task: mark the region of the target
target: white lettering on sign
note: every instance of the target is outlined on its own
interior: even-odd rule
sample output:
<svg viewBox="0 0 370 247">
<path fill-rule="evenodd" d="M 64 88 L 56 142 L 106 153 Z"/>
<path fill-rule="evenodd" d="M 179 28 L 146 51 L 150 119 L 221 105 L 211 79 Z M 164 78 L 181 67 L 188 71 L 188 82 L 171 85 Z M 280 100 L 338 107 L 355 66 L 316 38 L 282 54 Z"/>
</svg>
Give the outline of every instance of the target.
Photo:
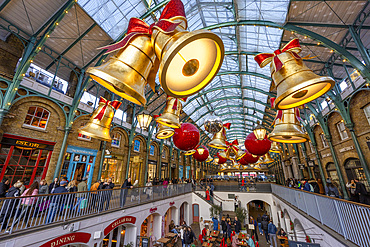
<svg viewBox="0 0 370 247">
<path fill-rule="evenodd" d="M 70 236 L 58 239 L 56 241 L 52 242 L 50 246 L 52 247 L 62 245 L 60 244 L 66 243 L 70 243 L 74 241 L 75 237 L 75 235 L 71 235 L 73 236 Z"/>
<path fill-rule="evenodd" d="M 323 154 L 322 156 L 323 158 L 331 156 L 331 153 L 326 153 L 328 154 Z"/>
<path fill-rule="evenodd" d="M 345 152 L 351 150 L 355 149 L 354 148 L 353 146 L 348 146 L 350 147 L 345 147 L 341 149 L 339 149 L 339 151 L 340 153 Z"/>
</svg>

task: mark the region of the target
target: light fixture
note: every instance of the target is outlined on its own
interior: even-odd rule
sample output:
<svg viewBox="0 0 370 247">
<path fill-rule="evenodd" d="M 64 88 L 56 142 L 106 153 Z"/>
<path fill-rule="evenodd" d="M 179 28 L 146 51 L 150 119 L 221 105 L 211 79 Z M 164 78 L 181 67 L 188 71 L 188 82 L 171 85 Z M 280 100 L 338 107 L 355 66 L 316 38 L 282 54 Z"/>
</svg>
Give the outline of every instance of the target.
<svg viewBox="0 0 370 247">
<path fill-rule="evenodd" d="M 142 130 L 148 130 L 150 124 L 153 118 L 146 109 L 144 111 L 140 113 L 136 116 L 139 126 Z"/>
<path fill-rule="evenodd" d="M 214 162 L 218 164 L 219 160 L 218 156 L 217 158 L 216 156 L 214 159 Z"/>
<path fill-rule="evenodd" d="M 258 140 L 263 140 L 265 138 L 266 134 L 266 129 L 261 125 L 259 121 L 257 121 L 257 126 L 253 131 L 254 134 Z"/>
<path fill-rule="evenodd" d="M 201 155 L 203 155 L 203 154 L 205 150 L 206 149 L 202 146 L 200 146 L 197 148 L 197 152 Z"/>
</svg>

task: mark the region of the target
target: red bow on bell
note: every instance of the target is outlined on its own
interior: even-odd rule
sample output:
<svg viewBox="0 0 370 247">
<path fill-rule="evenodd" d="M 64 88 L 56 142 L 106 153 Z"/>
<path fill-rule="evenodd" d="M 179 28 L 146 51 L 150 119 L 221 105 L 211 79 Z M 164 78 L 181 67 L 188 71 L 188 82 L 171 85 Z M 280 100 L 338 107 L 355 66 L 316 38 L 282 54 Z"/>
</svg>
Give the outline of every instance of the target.
<svg viewBox="0 0 370 247">
<path fill-rule="evenodd" d="M 125 38 L 118 42 L 110 45 L 99 48 L 100 49 L 107 49 L 106 54 L 110 53 L 123 48 L 127 45 L 132 38 L 138 35 L 148 35 L 148 36 L 152 34 L 153 29 L 157 28 L 158 29 L 165 33 L 170 33 L 174 32 L 177 27 L 181 22 L 174 22 L 168 19 L 175 17 L 185 17 L 185 12 L 183 3 L 179 0 L 171 0 L 166 6 L 163 11 L 160 17 L 158 22 L 154 23 L 150 26 L 142 20 L 137 18 L 132 18 L 130 19 Z"/>
<path fill-rule="evenodd" d="M 187 98 L 188 97 L 184 98 L 175 98 L 175 102 L 173 106 L 173 109 L 176 110 L 178 109 L 178 101 L 179 99 L 184 102 L 186 102 Z M 175 97 L 169 96 L 167 96 L 167 100 L 169 98 L 173 98 Z"/>
<path fill-rule="evenodd" d="M 237 147 L 239 144 L 237 139 L 234 140 L 234 141 L 230 143 L 230 142 L 227 141 L 225 142 L 227 146 L 229 146 L 230 149 L 231 147 L 236 154 L 239 150 L 239 148 Z"/>
<path fill-rule="evenodd" d="M 102 97 L 100 97 L 99 104 L 104 104 L 103 108 L 100 111 L 94 119 L 102 120 L 103 117 L 105 113 L 105 112 L 108 105 L 112 106 L 116 111 L 119 108 L 122 103 L 123 102 L 117 101 L 109 101 Z"/>
<path fill-rule="evenodd" d="M 284 63 L 279 59 L 278 55 L 284 52 L 288 52 L 294 57 L 297 59 L 301 59 L 301 57 L 297 54 L 302 50 L 298 40 L 299 39 L 295 38 L 285 45 L 282 49 L 278 49 L 273 52 L 275 53 L 261 53 L 255 56 L 254 58 L 261 68 L 265 67 L 265 66 L 271 62 L 272 62 L 274 69 L 271 73 L 278 71 L 284 66 Z"/>
<path fill-rule="evenodd" d="M 229 130 L 231 126 L 231 123 L 226 123 L 222 125 L 224 126 L 222 127 L 224 127 Z"/>
<path fill-rule="evenodd" d="M 271 126 L 273 126 L 274 125 L 276 120 L 278 119 L 282 120 L 283 115 L 283 111 L 282 110 L 278 110 L 275 118 Z M 295 107 L 294 110 L 295 116 L 297 120 L 297 121 L 301 121 L 300 113 L 299 108 Z M 272 108 L 273 108 L 274 102 L 276 98 L 272 97 L 274 98 L 270 98 L 270 103 Z"/>
</svg>

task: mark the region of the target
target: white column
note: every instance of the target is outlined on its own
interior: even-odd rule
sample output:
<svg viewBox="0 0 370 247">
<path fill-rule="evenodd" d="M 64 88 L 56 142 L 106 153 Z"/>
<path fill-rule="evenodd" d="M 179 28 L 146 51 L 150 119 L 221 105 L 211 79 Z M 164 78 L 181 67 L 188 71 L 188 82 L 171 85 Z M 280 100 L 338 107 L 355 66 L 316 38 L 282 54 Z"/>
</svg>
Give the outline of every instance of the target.
<svg viewBox="0 0 370 247">
<path fill-rule="evenodd" d="M 157 214 L 152 216 L 154 217 L 153 221 L 153 234 L 157 240 L 160 238 L 161 238 L 162 226 L 162 221 L 161 223 L 162 217 L 162 216 Z"/>
<path fill-rule="evenodd" d="M 124 244 L 125 245 L 131 242 L 133 243 L 133 246 L 136 246 L 137 227 L 135 226 L 130 225 L 126 225 L 125 233 Z"/>
<path fill-rule="evenodd" d="M 300 177 L 298 165 L 298 161 L 297 157 L 292 157 L 292 166 L 294 178 L 300 179 Z"/>
</svg>

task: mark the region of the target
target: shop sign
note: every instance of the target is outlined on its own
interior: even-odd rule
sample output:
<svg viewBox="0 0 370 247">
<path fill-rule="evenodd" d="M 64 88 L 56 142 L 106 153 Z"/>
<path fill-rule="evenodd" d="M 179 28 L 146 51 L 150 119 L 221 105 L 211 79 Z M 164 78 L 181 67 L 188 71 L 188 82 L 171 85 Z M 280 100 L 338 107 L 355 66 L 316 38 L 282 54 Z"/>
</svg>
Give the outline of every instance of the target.
<svg viewBox="0 0 370 247">
<path fill-rule="evenodd" d="M 328 157 L 330 157 L 332 155 L 329 153 L 325 154 L 322 155 L 323 158 Z"/>
<path fill-rule="evenodd" d="M 151 214 L 157 211 L 157 207 L 153 207 L 155 208 L 150 208 L 149 210 Z"/>
<path fill-rule="evenodd" d="M 341 149 L 339 149 L 339 151 L 340 153 L 345 152 L 351 150 L 355 149 L 354 148 L 353 146 L 348 146 L 350 147 L 345 147 Z"/>
<path fill-rule="evenodd" d="M 96 150 L 90 149 L 74 146 L 68 146 L 67 148 L 67 152 L 70 153 L 75 153 L 89 155 L 96 156 L 98 151 Z"/>
<path fill-rule="evenodd" d="M 170 202 L 169 205 L 172 206 L 176 203 L 173 201 L 174 202 Z"/>
<path fill-rule="evenodd" d="M 303 242 L 291 241 L 289 239 L 289 247 L 320 247 L 320 244 L 312 243 Z"/>
<path fill-rule="evenodd" d="M 52 151 L 55 143 L 52 142 L 40 141 L 35 140 L 27 138 L 4 134 L 3 138 L 1 142 L 3 144 L 19 147 L 23 149 L 43 149 Z"/>
<path fill-rule="evenodd" d="M 40 246 L 41 247 L 58 247 L 63 246 L 74 243 L 83 243 L 87 244 L 89 241 L 91 237 L 91 233 L 77 232 L 76 233 L 72 233 L 61 236 L 50 241 Z"/>
<path fill-rule="evenodd" d="M 121 225 L 129 223 L 134 224 L 135 224 L 136 220 L 136 217 L 128 216 L 124 216 L 114 221 L 110 224 L 104 229 L 104 236 L 108 235 L 109 233 L 117 227 Z"/>
</svg>

